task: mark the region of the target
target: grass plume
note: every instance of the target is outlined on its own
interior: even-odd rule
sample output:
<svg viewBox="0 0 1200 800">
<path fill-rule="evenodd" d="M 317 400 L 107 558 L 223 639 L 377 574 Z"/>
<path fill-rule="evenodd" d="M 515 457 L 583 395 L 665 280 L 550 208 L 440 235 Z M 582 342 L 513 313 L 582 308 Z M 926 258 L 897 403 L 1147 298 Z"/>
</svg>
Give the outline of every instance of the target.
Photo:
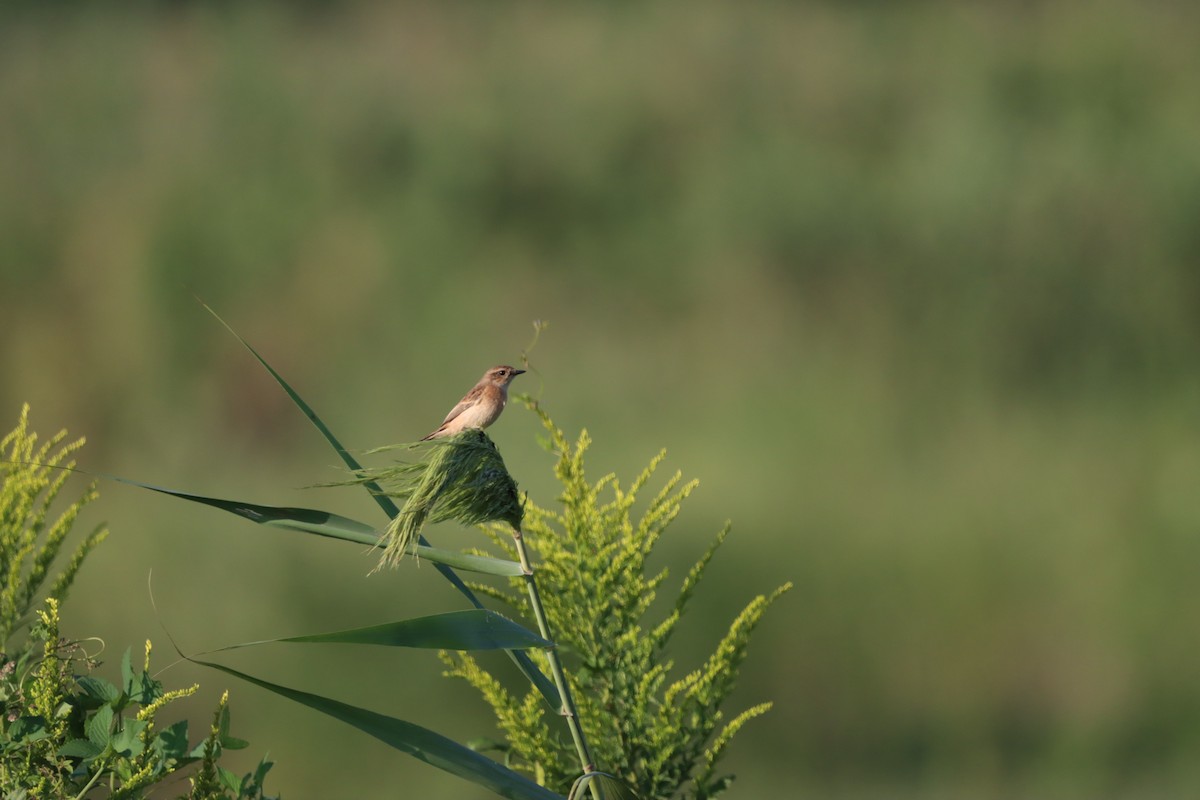
<svg viewBox="0 0 1200 800">
<path fill-rule="evenodd" d="M 509 473 L 496 445 L 482 430 L 470 429 L 453 436 L 423 443 L 427 457 L 416 461 L 400 461 L 382 468 L 361 470 L 351 482 L 364 484 L 373 481 L 383 487 L 384 494 L 397 500 L 400 510 L 387 527 L 379 568 L 396 566 L 415 542 L 425 524 L 452 520 L 468 526 L 492 522 L 505 522 L 519 530 L 523 517 L 523 503 L 514 480 Z"/>
</svg>

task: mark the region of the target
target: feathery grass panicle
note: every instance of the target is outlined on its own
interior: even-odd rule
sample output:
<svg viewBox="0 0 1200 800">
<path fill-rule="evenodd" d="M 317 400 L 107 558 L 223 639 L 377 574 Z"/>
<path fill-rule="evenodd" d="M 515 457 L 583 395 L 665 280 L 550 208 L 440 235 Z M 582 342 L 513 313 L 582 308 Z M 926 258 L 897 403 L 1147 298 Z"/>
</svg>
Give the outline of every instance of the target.
<svg viewBox="0 0 1200 800">
<path fill-rule="evenodd" d="M 494 443 L 481 429 L 468 429 L 454 436 L 421 443 L 427 446 L 428 457 L 418 462 L 400 462 L 378 469 L 364 469 L 350 482 L 357 483 L 375 482 L 384 488 L 384 493 L 403 502 L 400 512 L 389 524 L 384 537 L 385 550 L 378 566 L 396 566 L 413 545 L 425 524 L 452 520 L 468 526 L 500 521 L 519 529 L 523 518 L 523 504 L 516 485 Z"/>
</svg>

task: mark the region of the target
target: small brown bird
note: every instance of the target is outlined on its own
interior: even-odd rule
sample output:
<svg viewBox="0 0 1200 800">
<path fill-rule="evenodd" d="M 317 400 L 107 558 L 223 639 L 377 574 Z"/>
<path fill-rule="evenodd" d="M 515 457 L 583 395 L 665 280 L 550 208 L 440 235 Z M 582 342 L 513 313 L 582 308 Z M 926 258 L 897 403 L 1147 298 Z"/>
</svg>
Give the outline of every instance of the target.
<svg viewBox="0 0 1200 800">
<path fill-rule="evenodd" d="M 504 409 L 508 396 L 508 386 L 515 377 L 526 371 L 509 366 L 501 365 L 489 369 L 478 382 L 447 415 L 439 428 L 422 438 L 422 441 L 453 435 L 469 428 L 486 428 L 494 423 Z"/>
</svg>

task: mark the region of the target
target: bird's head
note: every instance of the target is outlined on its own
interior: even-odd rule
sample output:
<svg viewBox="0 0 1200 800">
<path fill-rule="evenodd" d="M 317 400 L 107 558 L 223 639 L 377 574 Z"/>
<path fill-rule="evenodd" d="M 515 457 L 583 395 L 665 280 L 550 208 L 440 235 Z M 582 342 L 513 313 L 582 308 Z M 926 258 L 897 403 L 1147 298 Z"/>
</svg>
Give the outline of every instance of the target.
<svg viewBox="0 0 1200 800">
<path fill-rule="evenodd" d="M 489 382 L 498 387 L 505 388 L 517 376 L 524 373 L 525 370 L 515 368 L 511 366 L 503 365 L 491 368 L 484 374 L 484 381 Z"/>
</svg>

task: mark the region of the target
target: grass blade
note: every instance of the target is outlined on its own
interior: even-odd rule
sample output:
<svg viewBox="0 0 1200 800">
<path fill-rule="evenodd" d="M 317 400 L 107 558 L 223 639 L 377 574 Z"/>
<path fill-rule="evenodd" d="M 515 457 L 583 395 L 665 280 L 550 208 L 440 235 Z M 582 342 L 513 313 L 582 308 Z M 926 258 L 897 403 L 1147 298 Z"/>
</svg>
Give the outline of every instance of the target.
<svg viewBox="0 0 1200 800">
<path fill-rule="evenodd" d="M 462 570 L 504 577 L 516 577 L 523 574 L 523 568 L 518 562 L 502 559 L 434 548 L 419 544 L 411 547 L 410 552 L 419 559 L 424 558 L 435 564 L 442 564 Z"/>
<path fill-rule="evenodd" d="M 486 788 L 511 800 L 564 800 L 560 796 L 496 762 L 429 729 L 400 719 L 346 704 L 332 699 L 271 683 L 219 664 L 188 658 L 193 662 L 225 673 L 260 687 L 344 722 L 417 759 Z"/>
<path fill-rule="evenodd" d="M 377 625 L 333 632 L 263 640 L 232 645 L 211 651 L 217 652 L 277 642 L 302 643 L 343 643 L 471 651 L 480 650 L 517 649 L 549 647 L 554 645 L 533 632 L 493 611 L 473 609 L 426 616 Z"/>
<path fill-rule="evenodd" d="M 370 526 L 352 519 L 328 512 L 318 510 L 293 507 L 276 507 L 210 497 L 152 485 L 124 478 L 114 478 L 114 480 L 171 496 L 218 508 L 259 524 L 301 531 L 336 539 L 374 546 L 379 543 L 379 534 Z"/>
<path fill-rule="evenodd" d="M 380 534 L 368 525 L 343 516 L 319 510 L 293 507 L 276 507 L 211 497 L 152 485 L 129 479 L 111 476 L 112 480 L 217 508 L 259 524 L 300 531 L 370 546 L 379 545 Z M 522 566 L 517 562 L 417 545 L 411 548 L 412 554 L 436 564 L 445 564 L 465 570 L 505 577 L 522 575 Z"/>
<path fill-rule="evenodd" d="M 362 466 L 341 443 L 315 412 L 268 362 L 212 308 L 197 297 L 198 302 L 265 368 L 298 408 L 332 446 L 350 470 L 356 473 L 362 472 Z M 396 516 L 398 509 L 392 500 L 386 496 L 376 484 L 366 482 L 365 486 L 384 512 L 390 518 Z"/>
</svg>

